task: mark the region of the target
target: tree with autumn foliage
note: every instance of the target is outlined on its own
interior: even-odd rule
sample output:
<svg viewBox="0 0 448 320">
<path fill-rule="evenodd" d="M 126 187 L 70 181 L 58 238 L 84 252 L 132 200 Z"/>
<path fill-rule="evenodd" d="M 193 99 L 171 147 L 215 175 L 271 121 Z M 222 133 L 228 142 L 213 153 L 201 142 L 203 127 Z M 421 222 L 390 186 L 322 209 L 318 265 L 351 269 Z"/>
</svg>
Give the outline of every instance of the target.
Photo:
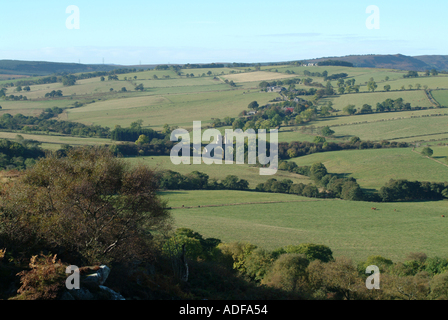
<svg viewBox="0 0 448 320">
<path fill-rule="evenodd" d="M 5 248 L 11 252 L 29 257 L 44 250 L 65 258 L 72 263 L 108 263 L 115 260 L 138 259 L 150 258 L 153 248 L 154 232 L 163 233 L 171 228 L 171 220 L 165 204 L 156 193 L 159 187 L 159 177 L 158 173 L 141 164 L 131 168 L 121 160 L 113 156 L 106 148 L 94 147 L 68 149 L 66 158 L 53 154 L 39 160 L 32 169 L 28 169 L 19 179 L 3 185 L 0 194 L 0 248 Z"/>
</svg>

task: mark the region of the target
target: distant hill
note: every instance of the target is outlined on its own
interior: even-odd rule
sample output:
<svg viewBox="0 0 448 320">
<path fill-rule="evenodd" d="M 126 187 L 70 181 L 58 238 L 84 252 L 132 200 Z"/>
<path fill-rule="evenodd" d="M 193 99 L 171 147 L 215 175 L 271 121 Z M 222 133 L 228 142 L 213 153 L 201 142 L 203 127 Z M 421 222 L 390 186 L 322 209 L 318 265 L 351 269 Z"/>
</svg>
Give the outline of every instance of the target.
<svg viewBox="0 0 448 320">
<path fill-rule="evenodd" d="M 88 64 L 66 63 L 60 63 L 40 61 L 31 61 L 9 60 L 0 60 L 0 74 L 30 75 L 35 75 L 42 76 L 57 73 L 61 73 L 65 72 L 70 73 L 89 72 L 102 71 L 107 71 L 122 68 L 124 67 L 119 65 Z"/>
<path fill-rule="evenodd" d="M 325 57 L 316 59 L 306 60 L 304 61 L 315 63 L 330 60 L 338 60 L 352 63 L 356 67 L 387 68 L 404 70 L 423 71 L 435 68 L 439 71 L 448 71 L 448 55 L 425 55 L 412 57 L 399 54 L 395 55 L 352 55 L 340 57 Z M 0 74 L 22 75 L 31 76 L 44 76 L 57 73 L 79 73 L 101 71 L 109 71 L 122 68 L 151 69 L 155 67 L 155 64 L 149 65 L 136 65 L 130 66 L 107 64 L 90 64 L 68 63 L 62 63 L 39 61 L 1 60 L 0 61 Z"/>
<path fill-rule="evenodd" d="M 418 59 L 424 62 L 428 65 L 439 70 L 448 70 L 448 55 L 424 55 L 422 56 L 415 56 L 414 58 Z"/>
<path fill-rule="evenodd" d="M 328 57 L 309 60 L 305 60 L 313 63 L 329 60 L 338 60 L 353 63 L 355 67 L 387 68 L 394 69 L 407 70 L 422 71 L 429 70 L 434 68 L 440 71 L 448 70 L 448 56 L 437 55 L 415 56 L 414 57 L 397 54 L 395 55 L 353 55 L 341 57 Z"/>
</svg>

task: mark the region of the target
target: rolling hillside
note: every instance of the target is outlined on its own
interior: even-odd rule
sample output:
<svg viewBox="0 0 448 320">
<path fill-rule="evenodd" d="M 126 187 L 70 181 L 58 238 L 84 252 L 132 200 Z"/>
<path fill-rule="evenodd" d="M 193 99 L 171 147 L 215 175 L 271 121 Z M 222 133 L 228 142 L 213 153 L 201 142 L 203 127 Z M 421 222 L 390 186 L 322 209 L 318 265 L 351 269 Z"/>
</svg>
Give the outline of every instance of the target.
<svg viewBox="0 0 448 320">
<path fill-rule="evenodd" d="M 375 55 L 353 55 L 341 57 L 330 57 L 308 60 L 309 62 L 314 63 L 327 60 L 338 60 L 353 63 L 355 67 L 385 68 L 390 68 L 394 69 L 422 71 L 429 70 L 434 68 L 440 71 L 444 70 L 448 70 L 448 56 L 436 55 L 417 56 L 413 57 L 400 54 L 390 55 Z"/>
</svg>

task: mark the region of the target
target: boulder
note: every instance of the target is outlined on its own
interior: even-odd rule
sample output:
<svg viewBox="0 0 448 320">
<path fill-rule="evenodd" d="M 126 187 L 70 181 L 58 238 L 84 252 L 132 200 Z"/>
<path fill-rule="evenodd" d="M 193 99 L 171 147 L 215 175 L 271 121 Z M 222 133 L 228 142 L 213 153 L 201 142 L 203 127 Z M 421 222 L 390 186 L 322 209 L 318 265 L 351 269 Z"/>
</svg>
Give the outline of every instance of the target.
<svg viewBox="0 0 448 320">
<path fill-rule="evenodd" d="M 110 273 L 110 268 L 104 265 L 101 265 L 97 271 L 95 273 L 86 275 L 83 281 L 89 282 L 93 282 L 98 284 L 99 285 L 103 285 L 107 279 Z"/>
</svg>

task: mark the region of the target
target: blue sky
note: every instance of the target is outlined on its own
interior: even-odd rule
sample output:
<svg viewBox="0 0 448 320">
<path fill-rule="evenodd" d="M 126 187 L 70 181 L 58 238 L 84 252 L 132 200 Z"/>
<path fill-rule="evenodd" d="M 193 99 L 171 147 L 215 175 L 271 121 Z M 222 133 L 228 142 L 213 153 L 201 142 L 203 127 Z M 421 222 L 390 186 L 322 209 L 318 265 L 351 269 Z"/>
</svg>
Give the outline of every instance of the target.
<svg viewBox="0 0 448 320">
<path fill-rule="evenodd" d="M 0 59 L 38 60 L 62 62 L 101 63 L 103 58 L 105 63 L 126 64 L 192 63 L 223 62 L 263 62 L 297 60 L 354 54 L 394 54 L 399 53 L 407 55 L 448 54 L 448 44 L 446 40 L 448 2 L 444 0 L 427 0 L 423 2 L 395 0 L 377 0 L 373 1 L 353 0 L 346 1 L 324 0 L 303 1 L 299 0 L 255 1 L 250 0 L 164 1 L 106 1 L 102 0 L 42 1 L 2 1 L 0 23 Z M 365 13 L 368 5 L 376 5 L 380 11 L 380 29 L 367 29 L 366 20 L 371 14 Z M 65 12 L 69 4 L 79 7 L 80 29 L 70 29 L 66 28 L 66 20 L 71 15 Z"/>
</svg>

